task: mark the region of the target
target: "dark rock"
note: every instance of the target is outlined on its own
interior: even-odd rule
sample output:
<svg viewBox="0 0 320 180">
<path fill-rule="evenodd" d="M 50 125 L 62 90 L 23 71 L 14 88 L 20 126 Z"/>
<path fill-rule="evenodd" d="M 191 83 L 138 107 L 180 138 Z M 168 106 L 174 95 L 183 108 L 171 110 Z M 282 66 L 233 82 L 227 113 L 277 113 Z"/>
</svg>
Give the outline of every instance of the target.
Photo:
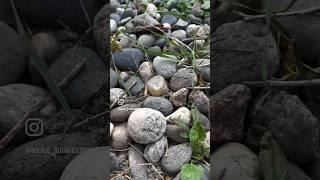
<svg viewBox="0 0 320 180">
<path fill-rule="evenodd" d="M 123 51 L 113 53 L 113 58 L 116 66 L 121 70 L 128 70 L 137 71 L 140 65 L 145 58 L 145 56 L 143 52 L 139 49 L 133 48 L 125 48 L 127 49 L 123 49 Z"/>
<path fill-rule="evenodd" d="M 131 76 L 123 85 L 125 88 L 126 89 L 130 91 L 133 96 L 137 95 L 141 92 L 143 91 L 145 86 L 143 81 L 139 78 L 141 77 L 135 76 Z"/>
<path fill-rule="evenodd" d="M 166 116 L 170 115 L 173 111 L 173 107 L 170 101 L 167 99 L 163 97 L 157 97 L 149 96 L 149 97 L 145 99 L 143 106 L 143 107 L 148 108 L 154 109 L 159 111 L 165 116 Z"/>
<path fill-rule="evenodd" d="M 178 70 L 173 76 L 170 80 L 170 86 L 171 90 L 176 91 L 177 91 L 183 88 L 192 87 L 196 85 L 198 81 L 198 79 L 196 74 L 192 69 L 188 69 L 185 68 Z"/>
<path fill-rule="evenodd" d="M 171 25 L 172 26 L 178 22 L 176 21 L 178 21 L 176 17 L 170 14 L 166 14 L 162 17 L 161 22 L 162 24 L 167 23 Z"/>
</svg>

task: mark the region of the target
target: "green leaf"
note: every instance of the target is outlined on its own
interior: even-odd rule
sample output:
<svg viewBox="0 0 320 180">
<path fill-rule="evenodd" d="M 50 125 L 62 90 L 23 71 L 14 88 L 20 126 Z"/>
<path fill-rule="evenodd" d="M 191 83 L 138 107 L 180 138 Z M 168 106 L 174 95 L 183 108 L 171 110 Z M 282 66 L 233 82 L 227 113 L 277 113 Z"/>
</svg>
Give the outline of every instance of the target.
<svg viewBox="0 0 320 180">
<path fill-rule="evenodd" d="M 181 180 L 201 180 L 201 177 L 203 173 L 203 168 L 200 166 L 193 164 L 184 164 L 181 169 L 181 177 L 180 175 Z"/>
<path fill-rule="evenodd" d="M 261 150 L 259 154 L 259 157 L 264 180 L 285 180 L 285 177 L 287 173 L 287 160 L 281 149 L 274 139 L 273 139 L 271 134 L 270 132 L 266 132 L 262 138 L 261 137 L 260 146 Z"/>
<path fill-rule="evenodd" d="M 177 5 L 178 9 L 184 11 L 190 10 L 192 7 L 190 3 L 186 0 L 179 0 L 178 4 Z"/>
<path fill-rule="evenodd" d="M 67 112 L 71 112 L 71 109 L 68 103 L 59 87 L 57 86 L 55 81 L 48 75 L 48 68 L 46 64 L 42 59 L 34 48 L 30 39 L 25 31 L 22 23 L 16 10 L 13 0 L 11 0 L 11 2 L 12 8 L 17 25 L 19 35 L 21 38 L 28 53 L 32 63 L 36 68 L 44 79 L 51 92 L 52 92 L 59 102 L 64 110 Z"/>
<path fill-rule="evenodd" d="M 200 155 L 202 158 L 203 154 L 203 150 L 204 152 L 202 145 L 206 138 L 206 135 L 204 127 L 202 122 L 200 121 L 199 120 L 199 112 L 196 106 L 193 104 L 191 108 L 191 114 L 193 122 L 193 125 L 189 133 L 189 139 L 191 143 L 193 151 L 193 156 L 197 157 L 198 156 Z"/>
<path fill-rule="evenodd" d="M 208 1 L 204 2 L 201 6 L 201 8 L 206 10 L 210 10 L 210 1 Z"/>
</svg>

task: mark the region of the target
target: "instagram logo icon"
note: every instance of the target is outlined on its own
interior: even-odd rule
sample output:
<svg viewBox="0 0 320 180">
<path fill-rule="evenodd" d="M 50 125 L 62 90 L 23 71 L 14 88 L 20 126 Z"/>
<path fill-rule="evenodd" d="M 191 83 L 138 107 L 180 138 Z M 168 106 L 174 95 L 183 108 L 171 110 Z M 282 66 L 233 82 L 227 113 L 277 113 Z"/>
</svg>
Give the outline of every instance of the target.
<svg viewBox="0 0 320 180">
<path fill-rule="evenodd" d="M 25 123 L 25 131 L 28 136 L 34 137 L 41 136 L 43 133 L 43 121 L 40 119 L 34 119 L 30 118 L 32 119 L 27 119 Z"/>
</svg>

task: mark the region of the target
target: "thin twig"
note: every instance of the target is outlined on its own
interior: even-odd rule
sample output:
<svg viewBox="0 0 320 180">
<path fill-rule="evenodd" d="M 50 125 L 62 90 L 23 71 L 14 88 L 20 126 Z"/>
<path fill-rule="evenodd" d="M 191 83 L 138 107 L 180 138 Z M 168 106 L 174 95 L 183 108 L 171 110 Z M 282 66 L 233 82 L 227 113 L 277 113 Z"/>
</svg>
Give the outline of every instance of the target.
<svg viewBox="0 0 320 180">
<path fill-rule="evenodd" d="M 310 80 L 306 80 L 290 81 L 254 81 L 246 81 L 242 83 L 244 84 L 251 87 L 263 87 L 266 85 L 270 87 L 296 87 L 313 86 L 320 86 L 320 79 L 314 79 Z"/>
<path fill-rule="evenodd" d="M 196 86 L 194 87 L 185 87 L 188 89 L 193 89 L 197 90 L 206 89 L 210 89 L 210 87 L 204 87 Z"/>
<path fill-rule="evenodd" d="M 45 106 L 51 102 L 54 98 L 53 94 L 49 93 L 47 97 L 42 98 L 39 102 L 35 104 L 31 111 L 28 112 L 24 114 L 24 115 L 16 124 L 0 141 L 0 150 L 6 147 L 14 138 L 23 128 L 25 124 L 25 122 L 33 113 L 41 111 Z M 57 86 L 60 88 L 61 87 L 63 87 L 71 81 L 75 76 L 82 68 L 84 66 L 85 60 L 84 60 L 79 63 L 59 82 Z"/>
<path fill-rule="evenodd" d="M 303 15 L 313 13 L 319 11 L 320 11 L 320 6 L 316 6 L 316 7 L 300 10 L 296 11 L 286 12 L 276 13 L 272 14 L 272 17 L 277 17 L 290 16 Z M 242 17 L 244 21 L 251 21 L 253 20 L 266 18 L 266 14 L 256 15 L 251 15 L 247 14 L 237 11 L 232 11 L 236 14 Z"/>
</svg>

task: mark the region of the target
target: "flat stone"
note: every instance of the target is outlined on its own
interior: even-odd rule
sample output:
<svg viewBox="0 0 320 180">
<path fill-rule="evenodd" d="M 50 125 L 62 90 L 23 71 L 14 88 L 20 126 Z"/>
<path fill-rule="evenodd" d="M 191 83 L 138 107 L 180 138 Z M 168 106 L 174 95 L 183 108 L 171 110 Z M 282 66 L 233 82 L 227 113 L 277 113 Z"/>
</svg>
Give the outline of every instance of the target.
<svg viewBox="0 0 320 180">
<path fill-rule="evenodd" d="M 157 74 L 162 76 L 166 79 L 169 80 L 174 74 L 177 70 L 177 60 L 172 58 L 165 58 L 158 56 L 154 58 L 153 63 L 154 68 Z"/>
<path fill-rule="evenodd" d="M 174 110 L 172 105 L 171 102 L 167 99 L 163 97 L 157 97 L 149 96 L 144 100 L 143 107 L 148 108 L 154 109 L 159 111 L 165 116 L 166 116 L 170 115 L 173 111 Z"/>
<path fill-rule="evenodd" d="M 137 71 L 140 65 L 145 58 L 145 56 L 143 52 L 139 49 L 133 48 L 125 48 L 127 49 L 123 49 L 123 51 L 113 53 L 113 57 L 115 64 L 119 70 L 128 70 Z"/>
</svg>

